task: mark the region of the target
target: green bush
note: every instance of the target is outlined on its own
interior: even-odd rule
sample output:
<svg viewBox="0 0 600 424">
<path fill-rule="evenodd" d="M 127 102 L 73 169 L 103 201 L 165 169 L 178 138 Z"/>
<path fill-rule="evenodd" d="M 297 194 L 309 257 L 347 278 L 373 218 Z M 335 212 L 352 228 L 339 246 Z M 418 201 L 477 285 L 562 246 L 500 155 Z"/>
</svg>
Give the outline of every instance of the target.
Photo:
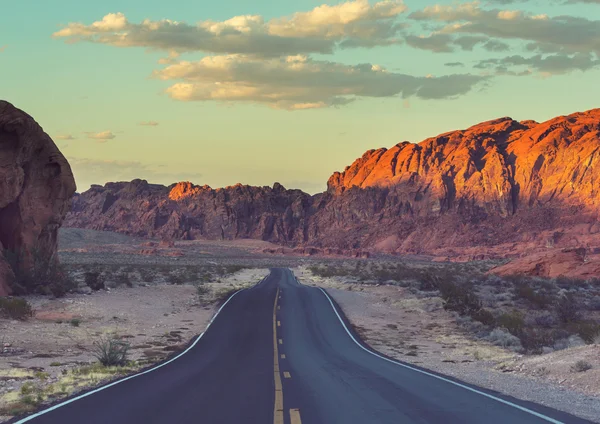
<svg viewBox="0 0 600 424">
<path fill-rule="evenodd" d="M 515 286 L 515 296 L 518 298 L 523 299 L 529 302 L 533 305 L 541 309 L 545 308 L 552 304 L 553 300 L 551 297 L 541 293 L 536 292 L 532 287 L 526 284 L 522 283 Z"/>
<path fill-rule="evenodd" d="M 482 304 L 478 296 L 474 293 L 472 288 L 464 285 L 459 285 L 447 280 L 441 280 L 439 287 L 440 295 L 445 302 L 444 309 L 458 312 L 461 315 L 466 315 L 471 316 L 481 310 Z"/>
<path fill-rule="evenodd" d="M 106 337 L 94 342 L 92 351 L 94 355 L 103 366 L 123 366 L 127 364 L 128 360 L 128 353 L 130 346 L 129 344 L 121 340 L 111 337 Z"/>
<path fill-rule="evenodd" d="M 24 299 L 18 298 L 0 297 L 0 313 L 4 316 L 10 319 L 25 320 L 33 316 L 33 310 L 30 304 Z"/>
<path fill-rule="evenodd" d="M 497 326 L 505 328 L 512 334 L 518 336 L 521 334 L 523 329 L 525 325 L 524 318 L 521 312 L 515 310 L 515 311 L 509 313 L 505 313 L 501 315 L 497 318 Z"/>
<path fill-rule="evenodd" d="M 79 319 L 73 318 L 75 319 L 71 319 L 70 322 L 71 326 L 75 327 L 79 327 L 81 322 L 81 320 Z"/>
<path fill-rule="evenodd" d="M 576 300 L 570 293 L 561 297 L 555 304 L 555 308 L 558 316 L 561 321 L 566 324 L 578 321 L 580 316 L 580 306 Z"/>
</svg>

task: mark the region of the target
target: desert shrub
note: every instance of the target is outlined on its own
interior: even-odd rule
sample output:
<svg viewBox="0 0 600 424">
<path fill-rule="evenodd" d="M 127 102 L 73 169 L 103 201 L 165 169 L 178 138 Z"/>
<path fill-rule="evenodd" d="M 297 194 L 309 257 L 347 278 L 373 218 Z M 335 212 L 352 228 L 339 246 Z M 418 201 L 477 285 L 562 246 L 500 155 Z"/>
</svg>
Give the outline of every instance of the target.
<svg viewBox="0 0 600 424">
<path fill-rule="evenodd" d="M 572 322 L 567 325 L 567 329 L 572 333 L 579 335 L 585 342 L 590 344 L 594 342 L 595 338 L 600 334 L 600 324 L 592 321 L 578 321 L 576 322 Z"/>
<path fill-rule="evenodd" d="M 128 360 L 128 353 L 130 346 L 129 344 L 121 340 L 119 340 L 113 337 L 106 337 L 96 341 L 95 340 L 92 351 L 94 355 L 103 366 L 125 366 Z"/>
<path fill-rule="evenodd" d="M 470 316 L 479 311 L 482 307 L 482 303 L 470 287 L 463 285 L 456 284 L 450 281 L 445 280 L 441 280 L 439 286 L 440 295 L 445 302 L 444 309 L 458 312 L 461 315 L 468 315 Z"/>
<path fill-rule="evenodd" d="M 169 274 L 167 278 L 167 282 L 171 284 L 178 285 L 184 284 L 185 282 L 182 276 L 178 274 L 172 273 L 170 274 Z"/>
<path fill-rule="evenodd" d="M 580 316 L 580 306 L 572 294 L 567 294 L 559 298 L 555 305 L 556 312 L 560 320 L 564 323 L 568 323 L 578 321 Z"/>
<path fill-rule="evenodd" d="M 14 277 L 8 282 L 14 293 L 20 295 L 35 293 L 46 295 L 53 295 L 57 297 L 61 297 L 76 287 L 76 284 L 65 269 L 58 262 L 55 256 L 42 254 L 38 249 L 34 249 L 28 254 L 25 250 L 17 251 L 7 249 L 3 251 L 3 256 L 13 271 Z M 24 259 L 29 256 L 29 263 Z"/>
<path fill-rule="evenodd" d="M 33 316 L 33 310 L 31 306 L 27 300 L 19 298 L 0 297 L 0 313 L 7 318 L 21 320 L 25 320 Z"/>
<path fill-rule="evenodd" d="M 546 311 L 542 311 L 534 317 L 534 323 L 538 326 L 546 328 L 550 328 L 554 327 L 557 323 L 557 320 L 555 316 L 550 312 Z"/>
<path fill-rule="evenodd" d="M 526 327 L 521 330 L 518 336 L 525 350 L 531 353 L 539 354 L 543 352 L 543 348 L 553 346 L 559 334 L 555 331 L 546 329 Z"/>
<path fill-rule="evenodd" d="M 123 285 L 129 287 L 133 287 L 133 284 L 130 277 L 128 272 L 124 271 L 116 275 L 115 280 L 115 284 L 116 282 L 117 286 L 121 286 Z"/>
<path fill-rule="evenodd" d="M 561 288 L 569 289 L 573 287 L 585 286 L 588 283 L 584 280 L 575 278 L 571 278 L 561 275 L 557 277 L 556 277 L 554 281 L 557 286 Z"/>
<path fill-rule="evenodd" d="M 481 309 L 475 312 L 471 315 L 473 319 L 480 322 L 485 325 L 491 326 L 495 325 L 496 321 L 496 320 L 492 312 L 487 309 L 483 308 L 481 308 Z"/>
<path fill-rule="evenodd" d="M 546 307 L 552 304 L 553 299 L 549 296 L 542 293 L 536 292 L 531 286 L 524 284 L 519 284 L 515 286 L 515 296 L 519 299 L 523 299 L 527 301 L 536 307 L 541 309 Z"/>
<path fill-rule="evenodd" d="M 141 280 L 144 282 L 154 282 L 156 277 L 156 273 L 151 269 L 141 267 L 138 271 L 140 275 Z"/>
<path fill-rule="evenodd" d="M 215 301 L 220 304 L 221 303 L 225 302 L 228 298 L 236 292 L 239 290 L 235 288 L 225 288 L 218 290 L 215 294 Z"/>
<path fill-rule="evenodd" d="M 71 319 L 70 322 L 71 326 L 75 327 L 79 327 L 79 326 L 81 322 L 81 320 L 79 319 L 73 318 L 75 319 Z"/>
<path fill-rule="evenodd" d="M 495 328 L 488 336 L 486 339 L 494 345 L 499 346 L 506 348 L 512 348 L 516 350 L 519 350 L 523 347 L 519 338 L 500 328 Z"/>
<path fill-rule="evenodd" d="M 589 370 L 593 368 L 591 364 L 588 362 L 584 360 L 580 360 L 575 363 L 575 364 L 571 366 L 571 371 L 574 372 L 584 372 Z"/>
<path fill-rule="evenodd" d="M 97 291 L 105 288 L 105 281 L 103 277 L 100 272 L 94 271 L 88 271 L 84 273 L 84 278 L 85 284 L 93 290 Z"/>
<path fill-rule="evenodd" d="M 577 347 L 586 345 L 585 341 L 581 337 L 577 335 L 571 335 L 571 336 L 559 338 L 555 341 L 553 346 L 555 350 L 563 350 L 569 348 Z"/>
<path fill-rule="evenodd" d="M 525 324 L 523 316 L 521 312 L 515 310 L 508 313 L 504 313 L 497 318 L 497 325 L 501 327 L 505 328 L 512 334 L 518 336 L 524 328 Z"/>
<path fill-rule="evenodd" d="M 204 296 L 210 292 L 209 288 L 202 284 L 198 284 L 197 286 L 196 284 L 196 290 L 197 294 L 199 297 L 203 297 Z"/>
</svg>

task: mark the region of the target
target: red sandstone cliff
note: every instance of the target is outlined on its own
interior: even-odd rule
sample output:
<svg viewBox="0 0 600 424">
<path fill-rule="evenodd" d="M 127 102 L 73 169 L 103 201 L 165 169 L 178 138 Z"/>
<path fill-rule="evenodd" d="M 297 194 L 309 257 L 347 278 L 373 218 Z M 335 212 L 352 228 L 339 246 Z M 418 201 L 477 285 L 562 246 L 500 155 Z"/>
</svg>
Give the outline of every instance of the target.
<svg viewBox="0 0 600 424">
<path fill-rule="evenodd" d="M 25 267 L 31 266 L 33 250 L 42 260 L 49 261 L 54 260 L 57 247 L 57 231 L 61 224 L 76 188 L 69 164 L 51 139 L 30 116 L 5 101 L 0 101 L 0 251 L 9 251 L 23 256 L 22 260 Z M 9 280 L 14 277 L 13 271 L 3 255 L 0 255 L 0 296 L 10 293 Z"/>
<path fill-rule="evenodd" d="M 424 253 L 472 258 L 513 254 L 552 246 L 561 247 L 592 247 L 600 245 L 600 223 L 597 216 L 600 203 L 600 108 L 586 112 L 560 117 L 541 123 L 503 118 L 479 124 L 468 129 L 446 133 L 415 144 L 404 142 L 391 148 L 368 151 L 343 172 L 335 172 L 329 180 L 327 192 L 313 196 L 275 184 L 274 188 L 241 186 L 215 189 L 182 183 L 167 188 L 137 180 L 130 183 L 110 183 L 103 187 L 97 186 L 75 198 L 75 209 L 67 218 L 67 226 L 110 230 L 139 235 L 182 238 L 257 238 L 286 244 L 351 249 L 365 248 L 395 253 Z"/>
</svg>

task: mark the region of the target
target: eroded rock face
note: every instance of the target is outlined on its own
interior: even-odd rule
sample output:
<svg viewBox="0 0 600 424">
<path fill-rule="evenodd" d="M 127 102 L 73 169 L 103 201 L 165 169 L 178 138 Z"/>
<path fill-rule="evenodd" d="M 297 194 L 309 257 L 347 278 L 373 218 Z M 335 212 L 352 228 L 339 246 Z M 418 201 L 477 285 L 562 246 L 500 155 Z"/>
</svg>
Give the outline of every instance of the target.
<svg viewBox="0 0 600 424">
<path fill-rule="evenodd" d="M 75 196 L 72 210 L 67 219 L 66 226 L 115 231 L 132 235 L 168 239 L 222 239 L 251 238 L 281 242 L 287 242 L 304 239 L 303 231 L 310 196 L 298 190 L 287 190 L 277 183 L 273 188 L 238 185 L 216 189 L 205 186 L 196 186 L 188 182 L 179 183 L 168 187 L 150 184 L 145 179 L 121 183 L 108 183 L 104 187 L 95 186 L 83 194 Z"/>
<path fill-rule="evenodd" d="M 459 257 L 466 260 L 485 257 L 514 256 L 537 249 L 600 246 L 600 185 L 600 109 L 553 119 L 543 123 L 502 118 L 427 139 L 417 144 L 403 142 L 389 149 L 370 150 L 343 171 L 331 175 L 326 193 L 310 196 L 297 190 L 287 190 L 277 184 L 273 188 L 236 185 L 219 190 L 184 182 L 169 187 L 149 185 L 145 180 L 96 186 L 76 198 L 76 207 L 68 219 L 68 226 L 117 231 L 137 235 L 167 238 L 256 238 L 298 247 L 352 251 L 363 249 L 393 253 L 431 254 L 440 257 Z"/>
<path fill-rule="evenodd" d="M 57 246 L 57 231 L 63 220 L 76 188 L 74 179 L 69 164 L 52 140 L 30 116 L 7 102 L 0 100 L 0 247 L 16 254 L 24 253 L 24 264 L 31 264 L 32 252 L 44 258 L 51 258 L 55 255 Z M 12 273 L 3 256 L 0 260 L 0 295 L 9 294 L 8 280 Z"/>
</svg>

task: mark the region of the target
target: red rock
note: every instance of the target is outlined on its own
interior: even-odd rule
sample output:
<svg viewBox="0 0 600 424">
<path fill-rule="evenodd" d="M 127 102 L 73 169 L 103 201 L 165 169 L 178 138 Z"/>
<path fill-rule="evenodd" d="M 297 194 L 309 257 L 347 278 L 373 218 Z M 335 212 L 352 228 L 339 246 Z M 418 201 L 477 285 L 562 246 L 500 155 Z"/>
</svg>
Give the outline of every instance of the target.
<svg viewBox="0 0 600 424">
<path fill-rule="evenodd" d="M 584 247 L 576 249 L 551 249 L 545 252 L 528 255 L 515 259 L 504 265 L 492 269 L 489 273 L 500 275 L 509 275 L 518 274 L 531 275 L 545 277 L 556 277 L 561 276 L 585 279 L 592 277 L 600 277 L 600 255 L 589 255 Z"/>
<path fill-rule="evenodd" d="M 312 248 L 323 254 L 335 254 L 336 249 L 348 253 L 360 251 L 394 254 L 421 254 L 470 260 L 494 257 L 515 257 L 524 252 L 536 253 L 550 247 L 563 248 L 584 246 L 591 249 L 600 245 L 600 189 L 600 108 L 586 112 L 558 117 L 543 123 L 502 118 L 427 139 L 417 144 L 402 142 L 389 149 L 370 150 L 343 171 L 334 173 L 329 179 L 327 191 L 313 196 L 275 184 L 273 188 L 238 185 L 218 189 L 181 182 L 168 187 L 149 184 L 141 180 L 96 186 L 75 198 L 73 211 L 67 218 L 67 226 L 117 231 L 129 234 L 174 239 L 222 239 L 253 238 L 279 243 L 298 250 L 298 254 L 310 254 Z"/>
<path fill-rule="evenodd" d="M 0 249 L 6 249 L 22 255 L 25 266 L 32 266 L 32 253 L 34 249 L 42 259 L 56 260 L 57 242 L 57 232 L 62 222 L 76 188 L 71 169 L 67 161 L 52 140 L 30 116 L 7 102 L 0 100 Z M 0 295 L 9 294 L 10 290 L 8 284 L 10 273 L 4 258 L 0 258 Z"/>
</svg>

